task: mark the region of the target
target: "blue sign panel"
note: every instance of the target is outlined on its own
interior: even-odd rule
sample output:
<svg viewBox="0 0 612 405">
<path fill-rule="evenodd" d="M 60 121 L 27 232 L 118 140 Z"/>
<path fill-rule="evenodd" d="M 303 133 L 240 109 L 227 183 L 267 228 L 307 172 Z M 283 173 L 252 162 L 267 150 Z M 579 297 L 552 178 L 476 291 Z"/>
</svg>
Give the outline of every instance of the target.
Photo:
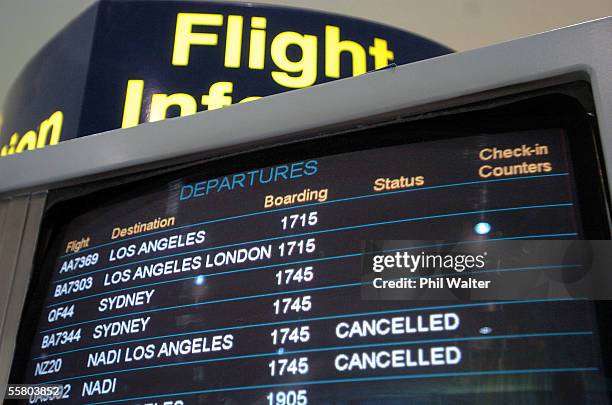
<svg viewBox="0 0 612 405">
<path fill-rule="evenodd" d="M 250 4 L 191 1 L 170 1 L 102 0 L 74 21 L 48 44 L 26 67 L 8 95 L 0 122 L 0 156 L 5 156 L 45 147 L 68 139 L 223 107 L 231 104 L 252 101 L 271 94 L 302 88 L 340 78 L 354 76 L 393 64 L 402 64 L 450 53 L 448 48 L 411 33 L 367 21 L 307 10 Z"/>
</svg>

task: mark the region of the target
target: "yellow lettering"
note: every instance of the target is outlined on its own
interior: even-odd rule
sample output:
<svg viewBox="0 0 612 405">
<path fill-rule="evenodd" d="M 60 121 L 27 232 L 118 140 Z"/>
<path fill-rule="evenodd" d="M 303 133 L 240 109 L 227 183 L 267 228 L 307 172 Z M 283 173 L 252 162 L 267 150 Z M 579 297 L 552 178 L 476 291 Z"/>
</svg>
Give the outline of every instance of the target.
<svg viewBox="0 0 612 405">
<path fill-rule="evenodd" d="M 251 17 L 251 25 L 252 29 L 250 35 L 249 64 L 249 68 L 260 70 L 264 69 L 265 55 L 266 32 L 265 32 L 267 21 L 265 17 Z"/>
<path fill-rule="evenodd" d="M 35 150 L 37 143 L 37 134 L 34 130 L 30 130 L 25 134 L 21 137 L 15 149 L 15 153 L 21 153 L 25 150 Z"/>
<path fill-rule="evenodd" d="M 183 93 L 176 93 L 171 95 L 163 94 L 153 94 L 151 102 L 151 109 L 149 119 L 150 122 L 160 121 L 166 118 L 167 110 L 172 106 L 180 106 L 180 116 L 185 116 L 197 113 L 197 107 L 196 100 L 191 95 Z"/>
<path fill-rule="evenodd" d="M 233 68 L 239 68 L 240 64 L 242 44 L 242 38 L 243 16 L 231 15 L 228 18 L 228 23 L 226 40 L 225 59 L 224 67 Z"/>
<path fill-rule="evenodd" d="M 19 137 L 18 133 L 13 133 L 10 139 L 8 147 L 5 153 L 6 144 L 3 148 L 2 152 L 2 156 L 11 155 L 15 153 L 15 148 L 16 148 Z"/>
<path fill-rule="evenodd" d="M 57 111 L 51 115 L 48 119 L 44 120 L 40 125 L 39 130 L 38 139 L 36 147 L 38 148 L 42 148 L 46 146 L 48 134 L 51 130 L 51 135 L 49 145 L 55 145 L 59 143 L 64 117 L 62 111 Z"/>
<path fill-rule="evenodd" d="M 260 96 L 249 96 L 251 97 L 247 97 L 239 101 L 239 103 L 244 103 L 257 100 L 258 99 L 263 98 Z"/>
<path fill-rule="evenodd" d="M 232 97 L 225 95 L 233 92 L 233 82 L 217 82 L 210 86 L 209 95 L 203 95 L 201 100 L 202 104 L 208 106 L 208 110 L 212 110 L 224 107 L 232 104 Z"/>
<path fill-rule="evenodd" d="M 353 76 L 359 75 L 365 73 L 367 69 L 366 64 L 366 56 L 364 48 L 356 42 L 348 40 L 340 41 L 340 28 L 335 26 L 326 26 L 325 43 L 326 41 L 325 54 L 325 68 L 326 76 L 333 78 L 340 78 L 340 58 L 342 52 L 349 52 L 352 56 L 352 60 Z"/>
<path fill-rule="evenodd" d="M 294 32 L 283 32 L 276 36 L 272 42 L 271 47 L 271 53 L 272 59 L 277 67 L 283 70 L 282 72 L 276 71 L 272 72 L 272 79 L 284 87 L 293 88 L 300 88 L 307 87 L 315 83 L 317 76 L 317 37 L 312 35 L 304 35 Z M 301 59 L 297 61 L 291 61 L 287 56 L 287 48 L 292 45 L 296 45 L 301 49 L 302 53 Z M 287 73 L 298 73 L 300 76 L 292 76 Z"/>
<path fill-rule="evenodd" d="M 135 126 L 139 124 L 144 87 L 144 80 L 129 80 L 127 86 L 122 123 L 121 128 L 127 128 Z"/>
<path fill-rule="evenodd" d="M 390 61 L 394 61 L 394 53 L 388 49 L 388 43 L 385 39 L 375 38 L 373 45 L 369 47 L 369 54 L 374 57 L 375 69 L 380 69 L 384 67 L 389 65 Z"/>
<path fill-rule="evenodd" d="M 223 16 L 219 14 L 185 13 L 178 13 L 175 34 L 175 38 L 173 50 L 172 64 L 176 66 L 188 66 L 190 50 L 191 45 L 217 45 L 218 35 L 211 33 L 199 33 L 191 31 L 194 25 L 213 26 L 221 26 L 223 23 Z"/>
<path fill-rule="evenodd" d="M 16 132 L 12 134 L 7 145 L 2 146 L 0 150 L 0 156 L 4 156 L 22 153 L 27 150 L 33 150 L 39 148 L 44 148 L 47 144 L 47 139 L 50 133 L 50 140 L 48 145 L 55 145 L 59 143 L 63 124 L 64 116 L 61 111 L 57 111 L 48 118 L 42 121 L 39 126 L 38 131 L 32 130 L 27 131 L 22 137 Z"/>
</svg>

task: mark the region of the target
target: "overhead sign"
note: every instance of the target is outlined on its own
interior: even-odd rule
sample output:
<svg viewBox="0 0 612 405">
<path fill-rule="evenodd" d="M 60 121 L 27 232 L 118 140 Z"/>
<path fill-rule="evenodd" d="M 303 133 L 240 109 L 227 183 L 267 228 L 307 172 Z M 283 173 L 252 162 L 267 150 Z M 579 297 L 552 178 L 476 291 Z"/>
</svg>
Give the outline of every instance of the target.
<svg viewBox="0 0 612 405">
<path fill-rule="evenodd" d="M 449 53 L 448 48 L 411 33 L 367 21 L 307 10 L 236 3 L 217 3 L 194 1 L 108 1 L 102 0 L 76 19 L 43 48 L 26 67 L 11 89 L 0 117 L 0 156 L 12 155 L 56 144 L 61 141 L 119 128 L 131 127 L 143 123 L 220 108 L 231 104 L 252 101 L 265 96 L 345 77 L 354 76 L 395 63 L 402 64 Z"/>
</svg>

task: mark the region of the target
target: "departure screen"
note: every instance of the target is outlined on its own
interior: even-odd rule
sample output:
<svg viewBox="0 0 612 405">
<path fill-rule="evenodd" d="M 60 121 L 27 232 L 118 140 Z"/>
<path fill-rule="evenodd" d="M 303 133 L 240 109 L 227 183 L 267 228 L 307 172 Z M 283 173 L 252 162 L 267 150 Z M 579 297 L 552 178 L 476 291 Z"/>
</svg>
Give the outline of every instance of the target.
<svg viewBox="0 0 612 405">
<path fill-rule="evenodd" d="M 363 299 L 360 292 L 364 242 L 375 240 L 436 240 L 450 243 L 469 240 L 574 239 L 583 237 L 567 135 L 561 128 L 449 138 L 328 155 L 210 176 L 205 165 L 178 179 L 156 183 L 121 194 L 108 192 L 92 210 L 74 215 L 54 237 L 60 251 L 52 260 L 52 273 L 23 382 L 62 384 L 62 398 L 52 402 L 88 404 L 267 404 L 271 405 L 451 403 L 608 404 L 594 303 L 569 299 L 451 302 Z M 46 398 L 32 396 L 29 403 L 42 403 Z"/>
</svg>

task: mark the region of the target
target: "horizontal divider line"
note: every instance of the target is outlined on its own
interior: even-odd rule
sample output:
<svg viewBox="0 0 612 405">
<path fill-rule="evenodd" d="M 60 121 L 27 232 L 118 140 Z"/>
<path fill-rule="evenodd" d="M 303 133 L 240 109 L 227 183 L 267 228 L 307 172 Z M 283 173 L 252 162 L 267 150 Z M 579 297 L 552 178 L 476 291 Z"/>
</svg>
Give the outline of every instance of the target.
<svg viewBox="0 0 612 405">
<path fill-rule="evenodd" d="M 324 205 L 361 199 L 380 197 L 403 193 L 461 186 L 492 183 L 503 182 L 517 180 L 527 180 L 551 177 L 568 176 L 568 172 L 541 175 L 527 176 L 519 176 L 507 178 L 476 181 L 460 182 L 434 186 L 428 186 L 416 188 L 378 193 L 372 193 L 359 196 L 348 197 L 319 202 L 310 203 L 296 206 L 279 208 L 269 210 L 265 210 L 244 214 L 203 221 L 197 223 L 179 226 L 122 239 L 101 244 L 86 248 L 81 249 L 77 252 L 69 253 L 59 257 L 62 258 L 78 255 L 91 250 L 119 243 L 173 231 L 214 223 L 272 213 L 281 212 L 289 210 L 306 208 L 314 206 Z"/>
<path fill-rule="evenodd" d="M 409 374 L 390 376 L 369 377 L 322 380 L 298 381 L 290 383 L 263 384 L 261 385 L 233 387 L 183 392 L 136 397 L 88 403 L 85 405 L 98 405 L 131 401 L 136 401 L 173 396 L 184 396 L 222 392 L 243 391 L 248 390 L 308 386 L 327 384 L 386 381 L 434 378 L 467 377 L 526 374 L 568 372 L 595 372 L 600 370 L 595 367 L 573 367 L 571 368 L 551 368 L 529 369 L 497 370 L 470 371 L 437 373 Z"/>
<path fill-rule="evenodd" d="M 201 274 L 156 282 L 141 284 L 84 296 L 66 300 L 59 301 L 48 305 L 44 308 L 50 308 L 95 297 L 114 294 L 115 293 L 134 289 L 185 281 L 194 279 L 201 276 L 206 278 L 215 276 L 239 273 L 251 271 L 262 270 L 278 267 L 311 263 L 349 258 L 363 256 L 369 253 L 361 252 L 348 254 L 319 258 L 265 265 L 206 274 Z M 568 236 L 576 236 L 578 233 L 565 233 L 563 234 L 555 234 L 533 235 L 514 237 L 496 238 L 468 241 L 461 241 L 446 243 L 426 245 L 422 245 L 406 248 L 390 249 L 382 250 L 377 253 L 387 253 L 411 250 L 422 248 L 440 247 L 459 244 L 485 243 L 484 242 L 534 238 Z"/>
<path fill-rule="evenodd" d="M 261 327 L 274 326 L 321 321 L 336 319 L 344 319 L 353 317 L 372 316 L 395 314 L 434 310 L 476 307 L 494 305 L 507 305 L 516 304 L 539 303 L 585 301 L 585 299 L 579 298 L 572 298 L 560 299 L 543 299 L 492 301 L 474 303 L 445 305 L 418 307 L 356 313 L 322 316 L 310 318 L 298 319 L 251 324 L 230 326 L 187 332 L 149 337 L 95 345 L 52 354 L 46 354 L 33 358 L 33 360 L 44 359 L 70 353 L 110 346 L 154 340 L 173 337 L 187 336 L 195 334 L 199 334 Z"/>
<path fill-rule="evenodd" d="M 403 278 L 413 279 L 422 277 L 437 278 L 451 276 L 459 276 L 479 274 L 496 273 L 531 270 L 552 269 L 558 268 L 561 269 L 583 267 L 579 264 L 561 264 L 557 265 L 545 265 L 521 267 L 484 269 L 467 272 L 457 272 L 428 275 L 410 275 Z M 353 283 L 348 283 L 325 286 L 314 287 L 301 289 L 259 294 L 246 296 L 241 296 L 200 302 L 185 305 L 186 307 L 242 300 L 260 298 L 269 296 L 310 292 L 339 288 L 358 286 L 367 284 L 370 282 L 355 282 Z M 198 275 L 179 279 L 130 287 L 122 289 L 82 297 L 49 305 L 46 308 L 103 295 L 108 295 L 114 293 L 137 288 L 142 288 L 179 281 L 183 281 L 196 278 Z M 125 316 L 149 312 L 148 310 L 128 314 Z M 184 306 L 172 306 L 167 309 L 174 309 L 181 308 Z M 77 325 L 71 324 L 58 328 L 62 328 Z M 401 278 L 394 278 L 389 281 L 401 280 Z M 106 318 L 98 318 L 98 320 L 102 320 Z M 153 310 L 162 310 L 163 308 Z M 52 330 L 48 328 L 46 331 Z"/>
<path fill-rule="evenodd" d="M 188 304 L 176 305 L 133 312 L 97 318 L 56 327 L 43 330 L 38 333 L 44 333 L 55 330 L 68 328 L 70 327 L 87 324 L 100 321 L 148 313 L 154 313 L 169 310 L 186 308 L 219 303 L 235 301 L 268 297 L 289 294 L 301 293 L 311 291 L 324 290 L 334 288 L 356 286 L 363 284 L 364 283 L 351 283 L 343 285 L 320 287 L 314 287 L 310 289 L 305 289 L 293 290 L 259 294 L 247 296 L 243 296 L 199 302 Z M 488 242 L 493 240 L 484 240 Z"/>
<path fill-rule="evenodd" d="M 438 343 L 459 342 L 481 340 L 515 339 L 541 337 L 556 337 L 592 335 L 593 331 L 574 331 L 572 332 L 560 332 L 516 334 L 481 336 L 475 336 L 459 338 L 454 337 L 446 338 L 393 342 L 336 346 L 288 351 L 281 354 L 277 352 L 258 353 L 252 354 L 222 357 L 218 358 L 159 364 L 150 366 L 145 366 L 87 374 L 48 381 L 44 384 L 55 384 L 85 378 L 97 377 L 103 375 L 131 372 L 170 367 L 218 362 L 254 358 L 277 356 L 289 356 L 299 354 L 322 352 L 328 351 L 362 349 L 367 348 Z"/>
<path fill-rule="evenodd" d="M 516 211 L 532 209 L 551 208 L 566 207 L 573 206 L 573 203 L 560 203 L 558 204 L 550 204 L 534 205 L 470 211 L 406 218 L 371 223 L 333 228 L 295 234 L 279 236 L 235 243 L 176 253 L 168 255 L 134 261 L 107 267 L 55 280 L 51 283 L 56 284 L 64 281 L 114 269 L 152 261 L 160 261 L 164 259 L 209 251 L 214 250 L 241 246 L 258 243 L 269 242 L 287 239 L 304 237 L 356 229 L 361 229 L 379 226 L 418 221 L 480 214 L 487 213 Z"/>
</svg>

